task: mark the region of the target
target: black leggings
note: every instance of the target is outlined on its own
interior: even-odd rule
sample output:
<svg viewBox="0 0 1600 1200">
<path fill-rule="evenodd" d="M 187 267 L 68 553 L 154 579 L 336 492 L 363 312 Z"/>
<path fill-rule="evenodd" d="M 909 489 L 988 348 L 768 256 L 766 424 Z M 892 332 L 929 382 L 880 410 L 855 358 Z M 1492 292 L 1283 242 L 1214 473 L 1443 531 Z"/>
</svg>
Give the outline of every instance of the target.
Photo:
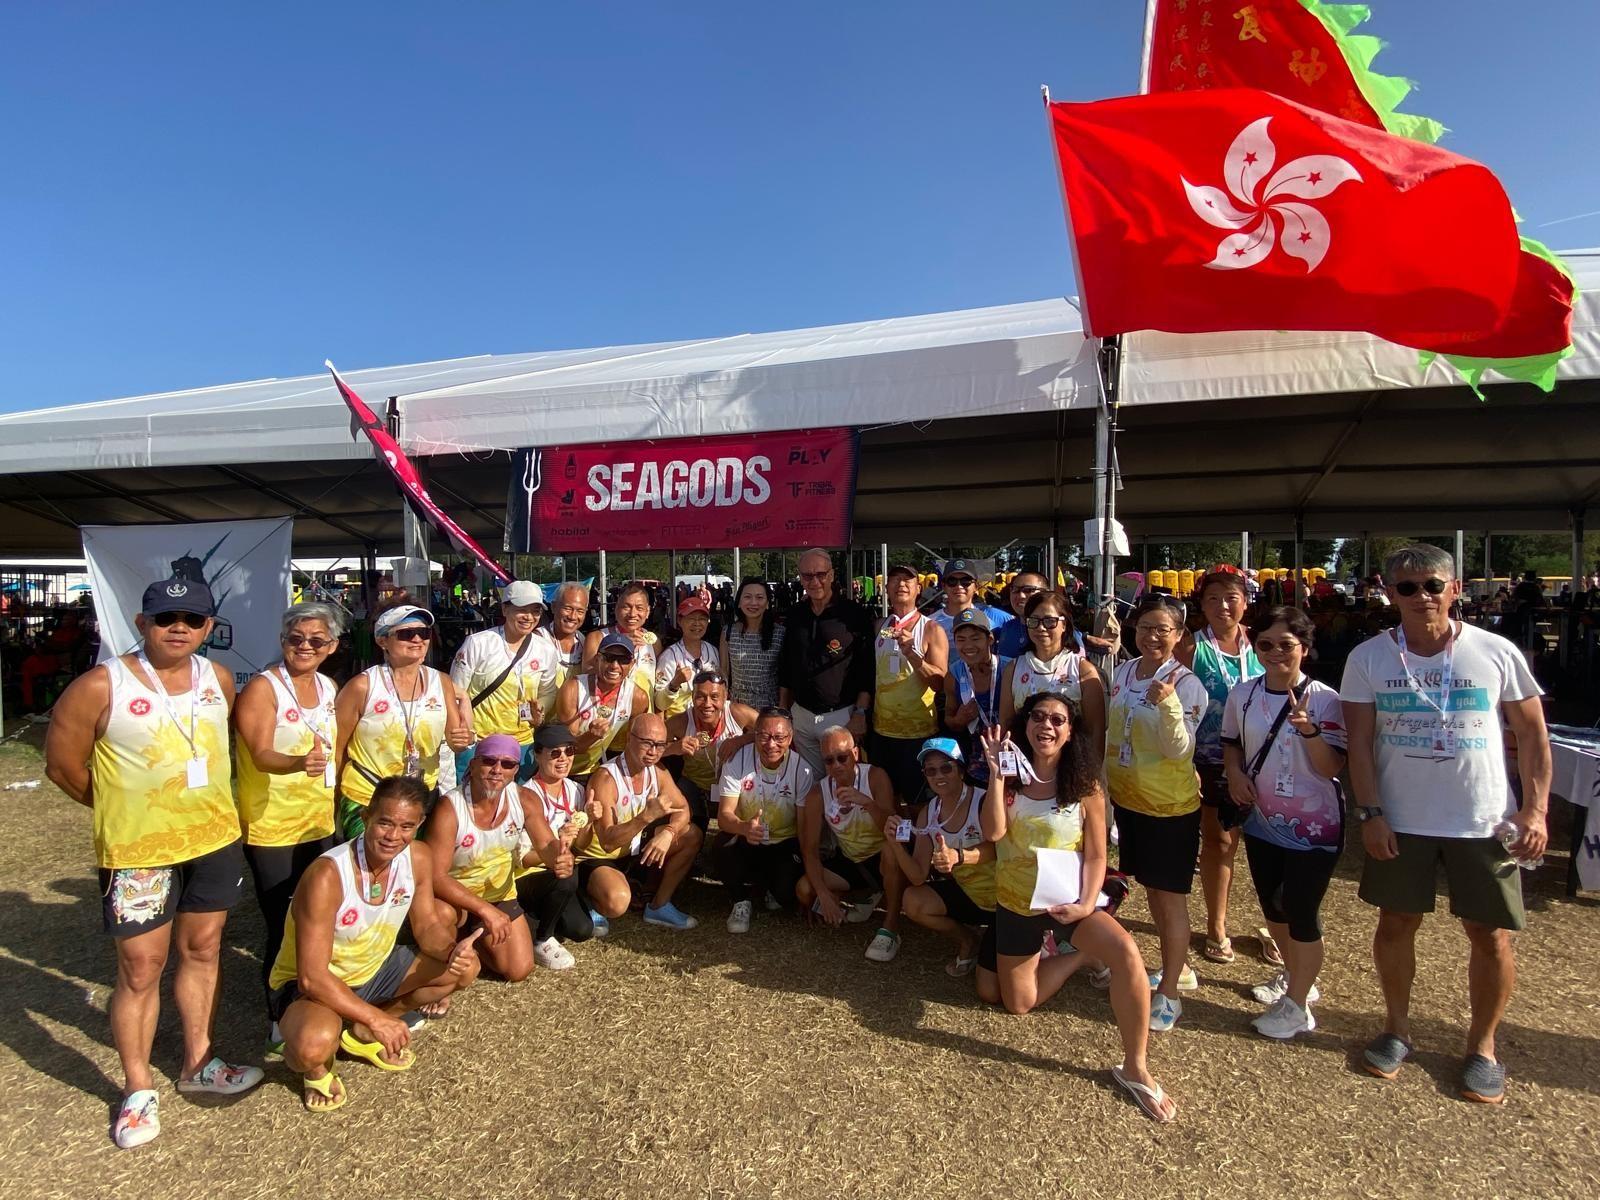
<svg viewBox="0 0 1600 1200">
<path fill-rule="evenodd" d="M 255 893 L 267 931 L 261 965 L 262 984 L 270 1002 L 271 992 L 268 981 L 283 939 L 285 923 L 295 888 L 302 874 L 318 857 L 339 843 L 331 836 L 290 846 L 244 846 L 244 853 L 250 867 Z"/>
<path fill-rule="evenodd" d="M 579 875 L 576 870 L 566 878 L 558 878 L 547 869 L 525 875 L 517 881 L 517 900 L 535 925 L 533 940 L 536 945 L 553 936 L 563 942 L 582 942 L 590 939 L 594 932 L 593 923 L 586 906 L 579 895 Z"/>
<path fill-rule="evenodd" d="M 758 900 L 769 891 L 783 905 L 791 907 L 796 904 L 796 886 L 803 874 L 796 837 L 773 843 L 753 846 L 742 838 L 720 834 L 712 850 L 716 875 L 729 889 L 736 900 Z"/>
<path fill-rule="evenodd" d="M 1269 922 L 1287 924 L 1292 941 L 1307 943 L 1322 940 L 1320 908 L 1340 856 L 1339 849 L 1290 850 L 1245 832 L 1244 841 L 1253 882 L 1263 914 Z"/>
</svg>

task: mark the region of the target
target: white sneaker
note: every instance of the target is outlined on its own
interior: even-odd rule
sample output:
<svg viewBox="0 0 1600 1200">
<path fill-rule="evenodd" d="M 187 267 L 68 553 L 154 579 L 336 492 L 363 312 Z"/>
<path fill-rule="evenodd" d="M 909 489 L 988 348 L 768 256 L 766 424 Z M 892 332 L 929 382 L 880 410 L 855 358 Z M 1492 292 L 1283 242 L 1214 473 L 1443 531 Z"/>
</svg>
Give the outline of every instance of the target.
<svg viewBox="0 0 1600 1200">
<path fill-rule="evenodd" d="M 875 913 L 878 903 L 877 898 L 870 898 L 864 901 L 844 905 L 846 923 L 864 923 L 870 920 Z"/>
<path fill-rule="evenodd" d="M 1287 995 L 1288 987 L 1288 976 L 1286 971 L 1280 969 L 1267 981 L 1252 988 L 1252 995 L 1258 1002 L 1270 1005 Z M 1314 983 L 1309 990 L 1307 997 L 1307 1006 L 1320 1000 L 1320 993 Z"/>
<path fill-rule="evenodd" d="M 765 894 L 764 901 L 764 908 L 769 912 L 776 912 L 781 910 L 783 904 L 770 891 Z"/>
<path fill-rule="evenodd" d="M 1170 1031 L 1181 1017 L 1182 1009 L 1181 1001 L 1157 992 L 1152 995 L 1149 1022 L 1150 1030 L 1156 1032 Z"/>
<path fill-rule="evenodd" d="M 1178 980 L 1177 990 L 1181 992 L 1198 990 L 1199 985 L 1197 975 L 1189 964 L 1185 963 Z M 1159 988 L 1164 973 L 1159 971 L 1149 974 L 1149 982 L 1152 990 Z"/>
<path fill-rule="evenodd" d="M 1252 1026 L 1263 1036 L 1279 1040 L 1290 1040 L 1300 1033 L 1313 1031 L 1317 1025 L 1309 1007 L 1303 1008 L 1290 997 L 1284 994 L 1267 1011 L 1253 1019 Z"/>
<path fill-rule="evenodd" d="M 885 963 L 894 960 L 900 945 L 900 938 L 898 934 L 880 927 L 865 950 L 865 957 L 871 961 Z"/>
<path fill-rule="evenodd" d="M 748 900 L 741 900 L 734 904 L 727 921 L 727 932 L 734 934 L 744 934 L 750 930 L 753 913 L 753 903 Z"/>
<path fill-rule="evenodd" d="M 571 969 L 575 966 L 575 957 L 553 936 L 534 946 L 534 955 L 537 966 L 547 969 L 559 971 Z"/>
</svg>

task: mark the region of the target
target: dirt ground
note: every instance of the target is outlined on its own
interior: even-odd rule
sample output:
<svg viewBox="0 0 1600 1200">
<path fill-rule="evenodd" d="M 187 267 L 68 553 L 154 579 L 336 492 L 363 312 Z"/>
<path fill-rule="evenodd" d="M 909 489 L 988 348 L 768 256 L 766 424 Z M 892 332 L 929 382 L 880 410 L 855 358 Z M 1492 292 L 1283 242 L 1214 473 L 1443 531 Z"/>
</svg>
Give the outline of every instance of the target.
<svg viewBox="0 0 1600 1200">
<path fill-rule="evenodd" d="M 1330 944 L 1315 1035 L 1284 1046 L 1253 1034 L 1248 987 L 1265 975 L 1252 938 L 1231 968 L 1194 960 L 1202 978 L 1176 1031 L 1153 1038 L 1152 1066 L 1182 1107 L 1174 1127 L 1152 1126 L 1110 1081 L 1119 1046 L 1104 995 L 1076 979 L 1045 1010 L 1019 1019 L 978 1004 L 970 983 L 945 977 L 946 945 L 913 929 L 895 963 L 877 966 L 861 957 L 871 927 L 808 930 L 796 918 L 761 915 L 745 938 L 725 933 L 726 902 L 711 883 L 693 882 L 679 902 L 703 924 L 681 935 L 622 920 L 610 940 L 577 946 L 577 970 L 539 973 L 522 985 L 482 983 L 418 1036 L 419 1063 L 409 1074 L 387 1075 L 352 1061 L 340 1068 L 353 1096 L 343 1112 L 315 1118 L 302 1109 L 296 1079 L 279 1063 L 258 1091 L 225 1105 L 194 1104 L 170 1089 L 181 1045 L 169 996 L 154 1050 L 162 1085 L 162 1137 L 140 1151 L 118 1152 L 107 1135 L 121 1081 L 105 1018 L 114 957 L 100 929 L 87 814 L 48 785 L 0 794 L 0 1088 L 0 1160 L 13 1195 L 32 1198 L 163 1197 L 571 1197 L 1277 1196 L 1582 1197 L 1600 1196 L 1599 905 L 1560 896 L 1566 857 L 1555 853 L 1533 883 L 1531 928 L 1518 941 L 1523 980 L 1500 1036 L 1510 1095 L 1501 1109 L 1463 1102 L 1455 1089 L 1466 1017 L 1465 938 L 1448 918 L 1429 921 L 1419 942 L 1418 1055 L 1393 1084 L 1370 1078 L 1352 1064 L 1378 1026 L 1379 996 L 1367 949 L 1374 917 L 1354 896 L 1359 853 L 1347 853 L 1325 911 Z M 260 1061 L 264 1028 L 256 974 L 260 918 L 248 899 L 228 923 L 217 1049 L 237 1061 Z M 37 751 L 17 743 L 0 748 L 0 783 L 41 776 Z M 1247 878 L 1238 878 L 1231 921 L 1240 934 L 1259 924 Z M 1137 892 L 1122 913 L 1152 962 L 1156 940 Z"/>
</svg>

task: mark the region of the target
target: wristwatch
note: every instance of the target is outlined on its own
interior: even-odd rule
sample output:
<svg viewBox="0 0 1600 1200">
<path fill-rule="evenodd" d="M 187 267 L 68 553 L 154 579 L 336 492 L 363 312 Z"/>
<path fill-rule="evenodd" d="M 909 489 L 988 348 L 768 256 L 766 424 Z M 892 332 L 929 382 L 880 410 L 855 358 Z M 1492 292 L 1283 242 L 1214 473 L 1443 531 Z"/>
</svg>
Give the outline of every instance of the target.
<svg viewBox="0 0 1600 1200">
<path fill-rule="evenodd" d="M 868 710 L 865 708 L 858 705 L 852 705 L 850 710 L 853 715 L 859 715 L 864 717 L 868 715 Z"/>
<path fill-rule="evenodd" d="M 1356 805 L 1355 810 L 1358 821 L 1363 824 L 1372 819 L 1384 816 L 1384 810 L 1378 806 L 1366 806 Z"/>
</svg>

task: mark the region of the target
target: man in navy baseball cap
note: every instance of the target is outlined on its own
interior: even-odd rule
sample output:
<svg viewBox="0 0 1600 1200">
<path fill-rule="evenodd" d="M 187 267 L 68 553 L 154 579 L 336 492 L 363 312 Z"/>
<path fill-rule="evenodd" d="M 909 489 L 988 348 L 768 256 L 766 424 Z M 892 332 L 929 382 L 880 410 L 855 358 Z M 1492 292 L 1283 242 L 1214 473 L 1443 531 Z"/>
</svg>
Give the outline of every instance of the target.
<svg viewBox="0 0 1600 1200">
<path fill-rule="evenodd" d="M 150 584 L 143 594 L 141 612 L 145 617 L 150 618 L 169 613 L 189 613 L 206 618 L 215 617 L 215 602 L 209 587 L 203 582 L 177 577 L 173 577 Z"/>
</svg>

